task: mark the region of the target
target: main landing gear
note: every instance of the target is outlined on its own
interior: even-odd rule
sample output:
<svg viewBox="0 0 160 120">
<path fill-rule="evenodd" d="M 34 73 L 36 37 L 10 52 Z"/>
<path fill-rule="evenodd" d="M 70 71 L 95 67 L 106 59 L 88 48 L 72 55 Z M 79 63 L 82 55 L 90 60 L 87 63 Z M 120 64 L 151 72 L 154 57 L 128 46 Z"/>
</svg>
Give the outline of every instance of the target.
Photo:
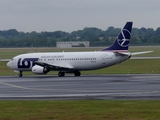
<svg viewBox="0 0 160 120">
<path fill-rule="evenodd" d="M 75 71 L 74 74 L 76 76 L 80 76 L 82 74 L 78 71 Z"/>
<path fill-rule="evenodd" d="M 58 74 L 59 77 L 61 77 L 65 76 L 65 73 L 60 71 Z"/>
<path fill-rule="evenodd" d="M 65 76 L 65 72 L 60 71 L 58 74 L 59 77 L 64 77 Z M 73 72 L 75 76 L 80 76 L 82 74 L 78 71 L 75 71 Z"/>
</svg>

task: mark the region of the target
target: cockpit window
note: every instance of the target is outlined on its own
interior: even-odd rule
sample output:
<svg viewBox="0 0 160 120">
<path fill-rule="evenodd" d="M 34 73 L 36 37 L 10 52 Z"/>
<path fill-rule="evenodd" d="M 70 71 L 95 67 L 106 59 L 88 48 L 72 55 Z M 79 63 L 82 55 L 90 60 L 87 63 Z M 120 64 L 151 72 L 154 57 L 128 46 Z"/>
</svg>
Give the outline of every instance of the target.
<svg viewBox="0 0 160 120">
<path fill-rule="evenodd" d="M 12 61 L 14 61 L 13 57 L 11 60 Z"/>
</svg>

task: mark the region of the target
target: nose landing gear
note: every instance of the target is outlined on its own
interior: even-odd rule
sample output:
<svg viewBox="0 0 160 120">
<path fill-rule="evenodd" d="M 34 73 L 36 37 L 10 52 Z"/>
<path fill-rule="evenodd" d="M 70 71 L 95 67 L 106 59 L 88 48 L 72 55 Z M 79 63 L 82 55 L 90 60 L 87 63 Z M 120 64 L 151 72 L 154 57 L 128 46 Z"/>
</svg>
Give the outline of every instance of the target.
<svg viewBox="0 0 160 120">
<path fill-rule="evenodd" d="M 59 77 L 64 77 L 65 75 L 65 73 L 60 71 L 58 74 Z"/>
<path fill-rule="evenodd" d="M 22 71 L 20 71 L 18 76 L 21 77 L 23 76 Z"/>
</svg>

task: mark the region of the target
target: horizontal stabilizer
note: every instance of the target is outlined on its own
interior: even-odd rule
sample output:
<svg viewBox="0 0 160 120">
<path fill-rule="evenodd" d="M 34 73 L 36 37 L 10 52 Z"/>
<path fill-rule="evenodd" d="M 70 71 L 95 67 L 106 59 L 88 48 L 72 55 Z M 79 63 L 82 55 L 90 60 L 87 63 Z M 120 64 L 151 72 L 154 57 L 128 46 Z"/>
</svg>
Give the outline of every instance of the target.
<svg viewBox="0 0 160 120">
<path fill-rule="evenodd" d="M 142 52 L 134 52 L 130 54 L 132 55 L 137 55 L 149 53 L 154 52 L 152 51 L 146 51 Z"/>
</svg>

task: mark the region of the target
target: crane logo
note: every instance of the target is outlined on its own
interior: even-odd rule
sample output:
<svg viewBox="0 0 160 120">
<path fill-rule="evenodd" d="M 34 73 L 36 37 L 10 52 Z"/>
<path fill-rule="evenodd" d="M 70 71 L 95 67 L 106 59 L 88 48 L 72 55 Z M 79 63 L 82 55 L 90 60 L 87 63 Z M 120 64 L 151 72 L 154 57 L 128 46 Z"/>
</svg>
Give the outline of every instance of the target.
<svg viewBox="0 0 160 120">
<path fill-rule="evenodd" d="M 117 41 L 118 43 L 121 47 L 125 47 L 129 46 L 129 42 L 131 33 L 126 29 L 123 29 L 118 37 Z"/>
</svg>

